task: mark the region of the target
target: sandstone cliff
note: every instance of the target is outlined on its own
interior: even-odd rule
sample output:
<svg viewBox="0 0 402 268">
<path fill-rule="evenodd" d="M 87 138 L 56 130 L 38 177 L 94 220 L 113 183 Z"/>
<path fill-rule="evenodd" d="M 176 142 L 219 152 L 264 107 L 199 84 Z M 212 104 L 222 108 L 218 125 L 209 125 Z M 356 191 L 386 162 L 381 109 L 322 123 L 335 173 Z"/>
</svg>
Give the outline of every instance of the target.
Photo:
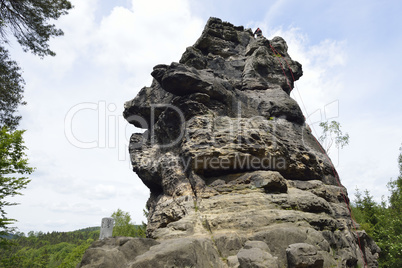
<svg viewBox="0 0 402 268">
<path fill-rule="evenodd" d="M 154 79 L 151 87 L 144 87 L 135 98 L 125 104 L 124 116 L 131 123 L 146 131 L 132 135 L 129 148 L 133 169 L 152 193 L 146 205 L 149 209 L 147 239 L 129 238 L 115 238 L 95 242 L 87 251 L 79 267 L 356 267 L 360 266 L 377 267 L 378 247 L 364 232 L 355 232 L 349 215 L 347 190 L 337 182 L 337 174 L 329 158 L 306 126 L 304 117 L 297 103 L 289 96 L 295 81 L 302 76 L 302 65 L 288 56 L 286 43 L 280 36 L 269 40 L 263 37 L 255 39 L 251 31 L 211 17 L 198 41 L 186 50 L 178 63 L 155 66 L 152 75 Z"/>
</svg>

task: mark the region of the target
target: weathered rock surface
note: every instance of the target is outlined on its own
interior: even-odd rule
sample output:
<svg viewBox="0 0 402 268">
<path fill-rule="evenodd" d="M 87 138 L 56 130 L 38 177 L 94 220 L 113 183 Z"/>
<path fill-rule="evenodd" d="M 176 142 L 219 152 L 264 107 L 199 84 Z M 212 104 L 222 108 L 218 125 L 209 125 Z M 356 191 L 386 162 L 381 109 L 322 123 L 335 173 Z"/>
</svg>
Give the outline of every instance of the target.
<svg viewBox="0 0 402 268">
<path fill-rule="evenodd" d="M 87 251 L 79 267 L 355 267 L 366 262 L 369 267 L 376 267 L 379 249 L 366 233 L 354 233 L 348 209 L 347 190 L 337 182 L 337 174 L 329 158 L 306 126 L 304 117 L 297 103 L 289 95 L 296 80 L 302 76 L 301 64 L 291 59 L 287 52 L 287 43 L 280 37 L 255 39 L 251 30 L 239 27 L 212 17 L 197 42 L 186 50 L 178 63 L 155 66 L 152 75 L 154 79 L 150 87 L 144 87 L 133 100 L 126 102 L 124 116 L 131 123 L 145 130 L 132 135 L 129 148 L 133 169 L 152 193 L 146 205 L 149 211 L 147 232 L 149 239 L 127 238 L 116 238 L 95 242 Z M 358 235 L 364 248 L 360 251 L 357 241 Z"/>
<path fill-rule="evenodd" d="M 288 264 L 289 268 L 302 268 L 307 267 L 316 268 L 320 268 L 324 267 L 324 260 L 322 256 L 317 251 L 316 247 L 312 245 L 304 243 L 295 243 L 297 244 L 292 244 L 286 249 Z"/>
</svg>

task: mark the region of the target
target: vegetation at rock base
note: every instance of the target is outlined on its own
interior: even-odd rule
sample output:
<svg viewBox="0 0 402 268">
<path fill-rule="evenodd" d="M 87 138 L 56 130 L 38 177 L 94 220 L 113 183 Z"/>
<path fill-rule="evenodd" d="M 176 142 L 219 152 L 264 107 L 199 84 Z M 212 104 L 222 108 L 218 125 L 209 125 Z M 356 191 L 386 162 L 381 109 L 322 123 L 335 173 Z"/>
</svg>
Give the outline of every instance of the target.
<svg viewBox="0 0 402 268">
<path fill-rule="evenodd" d="M 94 241 L 99 239 L 100 231 L 100 227 L 91 227 L 70 232 L 55 232 L 47 233 L 30 231 L 27 235 L 20 233 L 10 234 L 7 238 L 10 242 L 8 247 L 0 248 L 0 267 L 26 268 L 45 267 L 51 268 L 56 267 L 68 268 L 75 267 L 80 262 L 85 251 Z M 114 236 L 122 236 L 145 237 L 145 232 L 146 226 L 143 222 L 141 225 L 136 225 L 131 221 L 131 217 L 128 213 L 119 209 L 111 215 L 115 220 Z"/>
<path fill-rule="evenodd" d="M 402 267 L 402 148 L 401 146 L 398 161 L 400 174 L 396 180 L 392 180 L 388 183 L 388 187 L 390 194 L 388 200 L 384 200 L 380 203 L 375 202 L 369 191 L 365 190 L 363 195 L 358 189 L 357 191 L 356 198 L 352 207 L 353 214 L 356 220 L 361 226 L 375 241 L 381 249 L 379 261 L 380 267 L 387 268 L 393 268 Z"/>
</svg>

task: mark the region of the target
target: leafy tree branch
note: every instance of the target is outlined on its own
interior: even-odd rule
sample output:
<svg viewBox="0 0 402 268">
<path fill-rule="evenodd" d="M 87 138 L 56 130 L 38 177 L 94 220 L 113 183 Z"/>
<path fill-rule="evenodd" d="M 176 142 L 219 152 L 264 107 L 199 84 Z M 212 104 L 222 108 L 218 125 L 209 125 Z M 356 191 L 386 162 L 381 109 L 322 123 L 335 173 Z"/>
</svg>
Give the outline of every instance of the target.
<svg viewBox="0 0 402 268">
<path fill-rule="evenodd" d="M 319 124 L 323 131 L 322 135 L 318 139 L 328 153 L 334 143 L 337 148 L 341 148 L 341 149 L 349 143 L 349 135 L 348 133 L 344 134 L 342 132 L 340 123 L 336 121 L 332 121 L 330 122 L 326 121 Z"/>
<path fill-rule="evenodd" d="M 24 142 L 22 136 L 24 132 L 19 130 L 11 131 L 7 127 L 3 127 L 0 131 L 0 236 L 5 235 L 11 230 L 8 226 L 17 220 L 7 218 L 4 207 L 16 205 L 15 203 L 8 201 L 9 198 L 17 195 L 21 195 L 21 190 L 26 188 L 26 186 L 31 180 L 25 176 L 31 174 L 34 170 L 34 168 L 28 166 L 28 159 L 26 158 Z M 0 238 L 0 244 L 4 244 L 4 238 Z"/>
</svg>

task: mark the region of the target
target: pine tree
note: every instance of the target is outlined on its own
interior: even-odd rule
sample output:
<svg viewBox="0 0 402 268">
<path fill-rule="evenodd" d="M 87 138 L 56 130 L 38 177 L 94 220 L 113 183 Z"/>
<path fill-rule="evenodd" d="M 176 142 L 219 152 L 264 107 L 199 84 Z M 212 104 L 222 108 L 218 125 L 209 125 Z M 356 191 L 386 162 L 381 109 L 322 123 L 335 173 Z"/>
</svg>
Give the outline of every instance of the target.
<svg viewBox="0 0 402 268">
<path fill-rule="evenodd" d="M 23 101 L 23 92 L 25 83 L 21 75 L 21 71 L 16 62 L 10 59 L 7 50 L 0 46 L 0 126 L 7 126 L 13 130 L 17 127 L 20 120 L 21 116 L 15 114 L 17 111 L 19 105 L 23 105 L 27 104 Z"/>
<path fill-rule="evenodd" d="M 41 57 L 48 55 L 54 56 L 56 54 L 49 47 L 48 43 L 51 37 L 54 37 L 63 35 L 63 31 L 59 29 L 58 30 L 54 24 L 49 24 L 49 20 L 56 20 L 61 16 L 66 14 L 72 7 L 71 3 L 67 0 L 17 0 L 0 0 L 0 37 L 5 44 L 9 41 L 9 33 L 14 36 L 25 51 L 29 51 Z"/>
<path fill-rule="evenodd" d="M 7 241 L 1 236 L 10 231 L 9 225 L 16 221 L 6 217 L 5 206 L 16 205 L 5 200 L 6 198 L 20 194 L 30 180 L 23 175 L 31 174 L 33 170 L 28 164 L 25 153 L 26 148 L 23 144 L 22 135 L 24 131 L 16 130 L 22 116 L 16 114 L 19 105 L 24 105 L 23 97 L 24 81 L 21 75 L 21 71 L 16 62 L 9 57 L 9 52 L 4 46 L 10 43 L 10 36 L 14 37 L 22 47 L 24 51 L 29 51 L 36 55 L 43 57 L 48 55 L 53 56 L 56 54 L 49 48 L 49 41 L 51 37 L 63 35 L 63 31 L 59 29 L 49 21 L 56 20 L 61 16 L 66 14 L 72 7 L 71 3 L 67 0 L 0 0 L 0 244 L 4 244 Z"/>
</svg>

